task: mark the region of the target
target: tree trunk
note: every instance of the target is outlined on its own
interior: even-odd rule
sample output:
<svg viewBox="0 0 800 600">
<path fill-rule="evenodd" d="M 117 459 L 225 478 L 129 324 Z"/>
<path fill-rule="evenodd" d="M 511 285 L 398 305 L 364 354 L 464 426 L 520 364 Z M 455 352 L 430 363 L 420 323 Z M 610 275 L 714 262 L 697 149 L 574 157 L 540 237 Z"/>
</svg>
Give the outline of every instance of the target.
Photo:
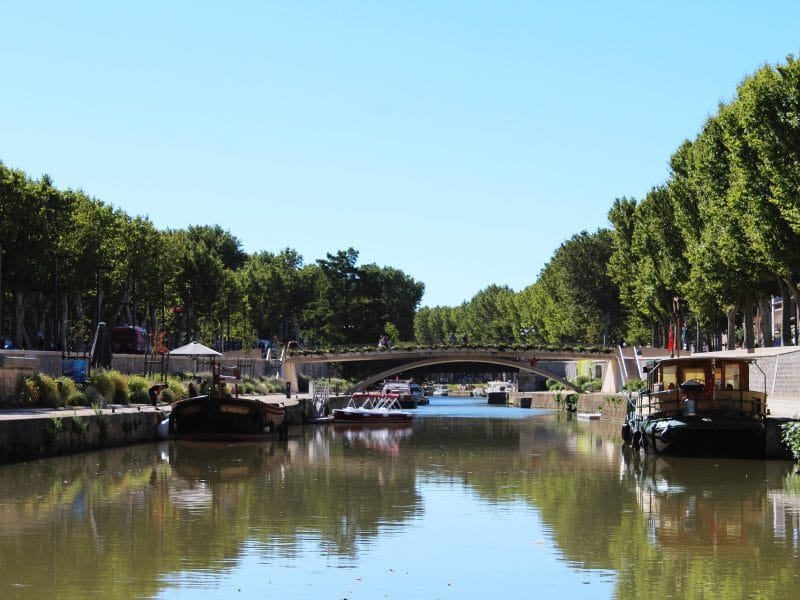
<svg viewBox="0 0 800 600">
<path fill-rule="evenodd" d="M 743 347 L 747 349 L 748 352 L 753 352 L 755 347 L 753 321 L 753 313 L 752 306 L 749 302 L 744 304 L 743 311 Z"/>
<path fill-rule="evenodd" d="M 15 305 L 14 328 L 14 345 L 19 348 L 26 348 L 26 341 L 29 341 L 25 330 L 24 321 L 25 309 L 24 292 L 16 292 L 15 297 L 16 301 Z"/>
<path fill-rule="evenodd" d="M 57 340 L 57 348 L 61 348 L 62 352 L 67 350 L 67 340 L 69 317 L 69 301 L 67 294 L 62 294 L 60 298 L 61 303 L 60 322 Z"/>
<path fill-rule="evenodd" d="M 736 315 L 736 310 L 734 306 L 728 310 L 727 315 L 727 344 L 726 349 L 730 350 L 735 349 L 736 345 L 736 321 L 735 323 Z"/>
<path fill-rule="evenodd" d="M 84 308 L 82 304 L 82 295 L 77 291 L 73 296 L 73 303 L 75 310 L 74 328 L 72 332 L 73 337 L 72 344 L 73 350 L 80 352 L 85 352 L 88 341 L 86 334 Z"/>
<path fill-rule="evenodd" d="M 774 324 L 772 323 L 771 298 L 766 296 L 761 296 L 759 300 L 758 310 L 759 314 L 760 334 L 761 342 L 763 347 L 772 347 L 774 344 L 773 334 L 774 328 Z"/>
<path fill-rule="evenodd" d="M 792 297 L 790 287 L 783 279 L 779 283 L 782 298 L 781 321 L 781 346 L 787 346 L 792 345 L 791 318 L 792 314 L 790 308 L 792 304 L 791 297 Z"/>
</svg>

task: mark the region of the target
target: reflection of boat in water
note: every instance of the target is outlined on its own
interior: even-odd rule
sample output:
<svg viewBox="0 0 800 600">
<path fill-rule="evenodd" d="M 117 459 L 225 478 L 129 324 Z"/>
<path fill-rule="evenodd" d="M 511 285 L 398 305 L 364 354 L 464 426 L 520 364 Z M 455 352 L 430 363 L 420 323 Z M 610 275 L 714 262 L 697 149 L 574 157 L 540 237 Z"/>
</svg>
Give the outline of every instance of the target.
<svg viewBox="0 0 800 600">
<path fill-rule="evenodd" d="M 488 404 L 507 404 L 508 402 L 509 393 L 516 391 L 516 386 L 513 382 L 507 381 L 488 381 L 485 386 L 485 394 L 488 398 Z"/>
<path fill-rule="evenodd" d="M 689 550 L 696 554 L 718 554 L 723 551 L 734 554 L 760 553 L 760 537 L 780 539 L 781 531 L 798 509 L 797 505 L 781 505 L 775 501 L 792 469 L 791 462 L 771 461 L 720 461 L 709 458 L 677 457 L 661 455 L 643 455 L 627 452 L 626 471 L 635 479 L 637 501 L 647 517 L 648 534 L 654 544 L 683 553 Z M 798 534 L 796 529 L 787 533 L 792 536 Z"/>
<path fill-rule="evenodd" d="M 346 407 L 341 409 L 334 409 L 333 414 L 334 424 L 349 423 L 369 424 L 408 423 L 413 419 L 413 413 L 400 409 L 399 398 L 397 394 L 387 393 L 389 394 L 364 392 L 353 394 Z"/>
<path fill-rule="evenodd" d="M 648 390 L 629 400 L 627 418 L 622 430 L 623 440 L 634 448 L 644 447 L 646 451 L 679 455 L 704 456 L 764 456 L 765 446 L 766 391 L 751 390 L 749 372 L 751 366 L 758 368 L 753 360 L 739 358 L 689 357 L 660 360 L 648 374 Z"/>
<path fill-rule="evenodd" d="M 263 438 L 269 433 L 277 431 L 282 439 L 286 437 L 285 409 L 282 405 L 269 403 L 258 397 L 238 396 L 238 373 L 225 374 L 225 368 L 212 363 L 212 385 L 209 393 L 176 401 L 172 405 L 170 415 L 159 426 L 159 434 L 163 439 L 244 441 Z M 226 383 L 234 386 L 234 395 L 226 392 Z"/>
<path fill-rule="evenodd" d="M 400 441 L 410 436 L 414 430 L 409 423 L 405 424 L 398 423 L 393 426 L 376 428 L 372 427 L 362 427 L 354 424 L 348 425 L 336 425 L 334 429 L 336 436 L 345 439 L 353 448 L 361 448 L 392 455 L 398 455 L 400 450 Z"/>
<path fill-rule="evenodd" d="M 286 462 L 287 456 L 285 445 L 272 442 L 266 442 L 230 444 L 225 442 L 215 443 L 198 443 L 181 441 L 168 443 L 167 455 L 170 467 L 182 478 L 193 482 L 198 481 L 212 482 L 254 478 L 268 474 Z"/>
</svg>

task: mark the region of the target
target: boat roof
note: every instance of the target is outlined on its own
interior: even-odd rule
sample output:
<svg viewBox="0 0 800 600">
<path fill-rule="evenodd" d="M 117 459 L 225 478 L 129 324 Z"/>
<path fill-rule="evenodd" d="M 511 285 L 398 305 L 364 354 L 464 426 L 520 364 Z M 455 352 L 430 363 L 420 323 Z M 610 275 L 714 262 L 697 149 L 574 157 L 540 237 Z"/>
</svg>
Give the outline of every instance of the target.
<svg viewBox="0 0 800 600">
<path fill-rule="evenodd" d="M 653 360 L 653 368 L 660 365 L 681 364 L 708 364 L 714 362 L 729 362 L 752 363 L 756 363 L 756 357 L 736 355 L 705 354 L 699 355 L 694 355 L 678 357 L 666 357 Z"/>
</svg>

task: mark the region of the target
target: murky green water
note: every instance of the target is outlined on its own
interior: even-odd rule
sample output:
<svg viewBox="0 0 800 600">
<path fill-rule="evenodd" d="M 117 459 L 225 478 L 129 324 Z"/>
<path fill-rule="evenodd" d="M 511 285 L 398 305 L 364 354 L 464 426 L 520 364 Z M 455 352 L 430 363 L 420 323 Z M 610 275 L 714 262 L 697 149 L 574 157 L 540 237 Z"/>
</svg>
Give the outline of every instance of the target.
<svg viewBox="0 0 800 600">
<path fill-rule="evenodd" d="M 241 445 L 165 443 L 0 467 L 0 598 L 7 598 L 644 598 L 797 598 L 800 581 L 800 480 L 788 462 L 633 458 L 621 456 L 617 423 L 570 420 L 564 415 L 476 404 L 474 400 L 449 398 L 419 409 L 412 427 L 380 430 L 343 429 L 331 426 L 296 430 L 288 442 Z"/>
</svg>

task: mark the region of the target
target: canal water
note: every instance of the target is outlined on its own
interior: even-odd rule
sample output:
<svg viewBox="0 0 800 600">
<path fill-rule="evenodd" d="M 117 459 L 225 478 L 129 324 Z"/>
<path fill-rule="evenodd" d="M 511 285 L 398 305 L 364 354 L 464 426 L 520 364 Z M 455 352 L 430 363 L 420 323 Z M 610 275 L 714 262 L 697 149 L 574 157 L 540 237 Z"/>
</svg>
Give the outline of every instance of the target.
<svg viewBox="0 0 800 600">
<path fill-rule="evenodd" d="M 176 443 L 153 444 L 0 467 L 0 598 L 365 598 L 797 598 L 800 581 L 800 479 L 790 462 L 681 459 L 626 456 L 621 452 L 618 423 L 579 420 L 562 413 L 486 405 L 485 399 L 434 398 L 430 406 L 420 407 L 411 427 L 360 429 L 327 425 L 293 430 L 288 441 L 233 445 Z"/>
</svg>

